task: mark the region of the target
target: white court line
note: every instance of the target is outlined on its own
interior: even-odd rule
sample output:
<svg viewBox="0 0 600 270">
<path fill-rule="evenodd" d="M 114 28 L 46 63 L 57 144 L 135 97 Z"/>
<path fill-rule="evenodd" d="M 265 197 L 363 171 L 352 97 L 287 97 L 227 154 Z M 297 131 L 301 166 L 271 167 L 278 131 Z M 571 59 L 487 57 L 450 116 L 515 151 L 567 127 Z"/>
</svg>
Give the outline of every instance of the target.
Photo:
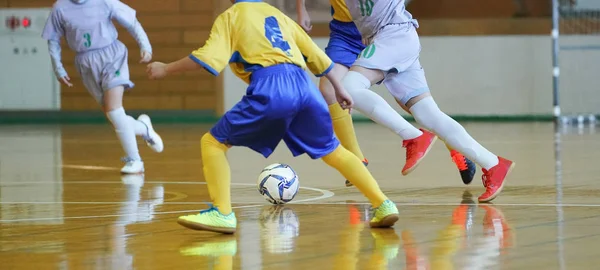
<svg viewBox="0 0 600 270">
<path fill-rule="evenodd" d="M 120 170 L 119 168 L 113 167 L 98 166 L 80 165 L 76 165 L 62 164 L 64 165 L 60 165 L 60 167 L 65 168 L 75 169 L 90 170 L 105 170 L 107 171 Z"/>
<path fill-rule="evenodd" d="M 139 204 L 139 202 L 0 202 L 0 205 L 5 204 L 73 204 L 96 205 L 116 205 Z M 558 206 L 567 207 L 600 207 L 600 204 L 530 204 L 524 203 L 520 204 L 500 203 L 494 203 L 492 204 L 482 204 L 480 205 L 503 206 L 520 206 L 543 207 L 554 207 Z M 323 194 L 322 196 L 300 200 L 291 202 L 286 204 L 315 205 L 371 205 L 367 202 L 334 202 L 326 203 L 328 202 L 305 203 L 307 202 L 325 199 Z M 476 203 L 471 204 L 451 203 L 394 203 L 398 206 L 448 206 L 471 205 L 479 205 Z M 207 204 L 211 202 L 165 202 L 158 205 L 194 205 Z M 259 204 L 263 202 L 242 201 L 244 202 L 232 202 L 232 204 L 242 204 L 246 203 L 255 204 Z M 268 204 L 260 204 L 263 205 L 270 205 Z"/>
<path fill-rule="evenodd" d="M 0 223 L 22 222 L 27 221 L 39 221 L 56 220 L 79 219 L 92 219 L 96 218 L 117 217 L 127 216 L 138 215 L 137 213 L 128 213 L 126 214 L 98 215 L 94 216 L 86 216 L 64 217 L 37 218 L 23 219 L 16 219 L 0 220 Z M 302 189 L 314 191 L 322 193 L 322 195 L 317 197 L 308 198 L 294 201 L 287 204 L 296 204 L 300 203 L 326 199 L 334 196 L 335 194 L 329 190 L 325 190 L 316 188 L 306 187 L 299 187 Z M 155 215 L 168 214 L 181 213 L 198 212 L 199 208 L 194 210 L 182 210 L 176 211 L 154 212 Z M 255 204 L 239 206 L 231 207 L 234 209 L 238 209 L 258 207 L 269 206 L 266 202 L 262 204 Z M 256 184 L 242 183 L 231 183 L 231 185 L 253 186 Z M 206 182 L 193 182 L 196 184 L 206 184 Z M 119 182 L 109 182 L 112 183 L 121 183 Z M 4 204 L 7 202 L 2 202 L 0 204 Z M 20 202 L 22 204 L 26 204 L 28 203 Z M 181 182 L 184 183 L 191 183 L 189 182 Z M 89 204 L 94 203 L 92 202 L 88 202 Z M 163 183 L 169 183 L 168 181 Z M 167 202 L 162 204 L 168 204 Z"/>
<path fill-rule="evenodd" d="M 22 222 L 27 221 L 36 221 L 59 220 L 84 219 L 104 218 L 111 217 L 119 217 L 137 215 L 133 213 L 131 214 L 117 214 L 107 215 L 85 216 L 63 217 L 39 218 L 4 220 L 0 220 L 0 223 Z M 395 203 L 399 206 L 456 206 L 461 205 L 460 203 Z M 550 207 L 554 207 L 558 204 L 489 204 L 495 206 L 527 206 Z M 298 204 L 301 205 L 347 205 L 351 204 L 358 205 L 369 205 L 370 203 L 362 202 L 364 203 L 351 203 L 342 202 L 338 203 L 316 203 Z M 176 211 L 154 212 L 154 215 L 198 212 L 197 208 L 196 210 L 180 210 Z M 562 207 L 600 207 L 600 204 L 563 204 Z M 253 205 L 236 206 L 231 208 L 238 209 L 269 206 L 269 204 L 251 204 Z M 316 198 L 305 199 L 304 202 L 316 199 Z"/>
<path fill-rule="evenodd" d="M 544 207 L 555 207 L 559 206 L 566 207 L 600 207 L 600 204 L 572 204 L 540 203 L 479 203 L 468 204 L 454 203 L 404 203 L 394 203 L 398 206 L 449 206 L 472 205 L 479 205 L 502 206 L 521 206 Z M 306 205 L 371 205 L 367 202 L 350 202 L 352 203 L 344 202 L 324 202 L 320 203 L 310 203 Z"/>
</svg>

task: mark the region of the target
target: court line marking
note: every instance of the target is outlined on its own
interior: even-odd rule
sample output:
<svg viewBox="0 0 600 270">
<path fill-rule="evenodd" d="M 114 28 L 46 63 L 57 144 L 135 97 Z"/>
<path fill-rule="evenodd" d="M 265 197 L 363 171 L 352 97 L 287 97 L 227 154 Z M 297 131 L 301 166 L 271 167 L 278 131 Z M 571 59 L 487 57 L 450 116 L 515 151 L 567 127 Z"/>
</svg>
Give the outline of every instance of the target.
<svg viewBox="0 0 600 270">
<path fill-rule="evenodd" d="M 119 168 L 113 167 L 100 166 L 82 165 L 77 165 L 63 164 L 59 167 L 73 169 L 92 170 L 106 170 L 108 171 L 119 170 Z"/>
<path fill-rule="evenodd" d="M 137 213 L 133 213 L 129 214 L 112 214 L 106 215 L 84 216 L 62 217 L 37 218 L 25 219 L 0 220 L 0 223 L 7 223 L 31 221 L 65 220 L 80 219 L 109 218 L 107 217 L 119 217 L 137 215 Z M 430 203 L 432 204 L 424 203 L 395 203 L 399 206 L 451 206 L 468 205 L 470 204 L 450 203 Z M 336 203 L 311 203 L 299 204 L 300 200 L 294 204 L 303 205 L 348 205 L 352 204 L 357 205 L 370 205 L 370 203 L 364 202 L 348 203 L 344 202 Z M 552 207 L 559 205 L 560 204 L 503 204 L 489 204 L 495 206 L 529 206 Z M 154 212 L 153 215 L 159 215 L 196 212 L 200 211 L 196 209 L 194 210 L 180 210 L 174 211 Z M 274 205 L 266 204 L 256 204 L 237 206 L 232 207 L 232 209 L 239 209 L 270 206 Z M 600 204 L 563 204 L 562 207 L 600 207 Z M 313 200 L 316 198 L 310 198 L 302 201 Z M 471 205 L 477 205 L 476 203 Z"/>
<path fill-rule="evenodd" d="M 138 213 L 128 213 L 124 214 L 116 214 L 106 215 L 86 216 L 60 217 L 39 218 L 21 219 L 12 219 L 4 220 L 0 219 L 0 223 L 6 223 L 30 221 L 64 220 L 73 219 L 92 219 L 97 218 L 118 217 L 138 215 Z M 296 200 L 286 204 L 296 204 L 326 199 L 334 196 L 336 194 L 331 191 L 317 188 L 307 187 L 299 187 L 302 189 L 320 192 L 321 196 L 297 200 Z M 270 206 L 274 206 L 265 202 L 261 204 L 253 203 L 249 205 L 235 206 L 231 209 L 238 209 Z M 183 210 L 173 211 L 155 212 L 152 214 L 157 215 L 183 213 L 198 212 L 199 208 L 194 210 Z M 244 183 L 231 183 L 231 185 L 253 186 L 256 184 Z M 206 184 L 206 182 L 192 182 L 195 184 Z M 158 205 L 171 204 L 171 203 L 158 204 Z M 202 203 L 195 203 L 198 204 L 208 204 L 204 202 Z M 5 202 L 1 202 L 0 204 L 8 204 Z M 109 182 L 111 183 L 121 183 L 119 182 Z M 23 205 L 27 203 L 19 202 Z M 192 183 L 190 182 L 181 182 L 184 183 Z M 49 182 L 41 182 L 44 183 L 51 183 Z M 108 182 L 110 181 L 103 181 Z"/>
<path fill-rule="evenodd" d="M 65 204 L 112 205 L 118 205 L 137 204 L 144 202 L 151 201 L 152 199 L 147 200 L 142 200 L 134 202 L 0 202 L 0 205 L 5 204 Z M 520 204 L 502 203 L 494 203 L 488 205 L 495 206 L 521 206 L 544 207 L 555 207 L 559 206 L 566 207 L 600 207 L 600 204 L 530 204 L 524 203 Z M 325 202 L 307 203 L 307 202 L 319 200 L 325 195 L 322 195 L 318 197 L 309 198 L 288 203 L 286 205 L 294 204 L 305 205 L 371 205 L 367 202 L 333 202 L 329 203 Z M 475 206 L 480 205 L 487 205 L 474 203 L 472 204 L 450 203 L 400 203 L 394 203 L 398 206 L 450 206 L 471 205 Z M 202 201 L 200 202 L 164 202 L 156 205 L 192 205 L 207 204 L 211 203 Z M 241 201 L 237 202 L 232 202 L 232 204 L 258 204 L 263 203 L 256 201 Z M 263 205 L 269 205 L 268 203 Z"/>
</svg>

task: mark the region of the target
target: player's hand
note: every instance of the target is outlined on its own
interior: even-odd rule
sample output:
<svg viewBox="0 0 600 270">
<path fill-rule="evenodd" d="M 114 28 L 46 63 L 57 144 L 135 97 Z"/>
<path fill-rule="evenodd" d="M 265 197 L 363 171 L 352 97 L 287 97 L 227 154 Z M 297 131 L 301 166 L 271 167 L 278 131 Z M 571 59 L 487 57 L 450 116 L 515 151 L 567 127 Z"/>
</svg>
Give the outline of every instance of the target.
<svg viewBox="0 0 600 270">
<path fill-rule="evenodd" d="M 336 97 L 338 102 L 343 109 L 346 109 L 351 110 L 354 103 L 353 104 L 353 100 L 350 94 L 344 89 L 341 90 L 336 92 Z"/>
<path fill-rule="evenodd" d="M 60 82 L 68 86 L 68 87 L 72 87 L 74 85 L 69 81 L 71 80 L 69 76 L 67 75 L 66 75 L 58 80 L 60 81 Z"/>
<path fill-rule="evenodd" d="M 298 23 L 306 32 L 310 32 L 312 29 L 311 19 L 306 10 L 307 9 L 302 9 L 298 14 Z"/>
<path fill-rule="evenodd" d="M 154 62 L 147 65 L 147 69 L 146 71 L 150 79 L 159 79 L 163 78 L 167 75 L 166 68 L 167 64 L 159 62 Z"/>
<path fill-rule="evenodd" d="M 141 58 L 140 63 L 146 63 L 150 62 L 150 61 L 152 58 L 152 54 L 150 52 L 146 51 L 141 51 Z"/>
</svg>

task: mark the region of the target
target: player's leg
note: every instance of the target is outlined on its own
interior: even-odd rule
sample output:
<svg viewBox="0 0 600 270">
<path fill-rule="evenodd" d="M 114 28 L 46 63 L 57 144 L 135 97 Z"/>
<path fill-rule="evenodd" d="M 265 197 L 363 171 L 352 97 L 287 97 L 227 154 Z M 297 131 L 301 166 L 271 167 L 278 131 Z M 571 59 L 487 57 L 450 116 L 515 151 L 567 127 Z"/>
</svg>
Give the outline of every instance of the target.
<svg viewBox="0 0 600 270">
<path fill-rule="evenodd" d="M 394 203 L 389 200 L 382 192 L 374 178 L 363 164 L 360 159 L 340 145 L 333 133 L 331 121 L 326 104 L 317 91 L 307 79 L 305 84 L 310 94 L 306 96 L 304 107 L 292 121 L 286 134 L 284 140 L 294 155 L 295 156 L 306 153 L 313 159 L 321 158 L 326 163 L 337 170 L 368 198 L 374 208 L 376 208 L 375 214 L 370 223 L 372 227 L 388 227 L 393 225 L 398 219 L 398 211 Z"/>
<path fill-rule="evenodd" d="M 115 86 L 123 85 L 127 91 L 135 85 L 130 81 L 130 77 L 127 59 L 128 59 L 128 52 L 126 46 L 119 41 L 117 41 L 106 50 L 103 53 L 105 57 L 118 56 L 111 63 L 109 71 L 104 74 L 103 85 L 107 85 L 109 89 Z M 159 153 L 163 151 L 164 145 L 161 137 L 154 129 L 149 116 L 145 114 L 141 114 L 137 119 L 137 120 L 127 114 L 128 120 L 132 126 L 137 136 L 141 136 L 149 147 L 154 151 Z"/>
<path fill-rule="evenodd" d="M 356 155 L 367 167 L 368 161 L 364 156 L 359 146 L 352 121 L 352 117 L 349 111 L 341 108 L 337 101 L 334 88 L 326 77 L 321 77 L 319 83 L 319 88 L 328 105 L 333 124 L 333 128 L 336 135 L 344 147 Z M 332 22 L 332 29 L 329 42 L 325 50 L 326 54 L 336 63 L 344 67 L 343 74 L 339 74 L 341 78 L 348 72 L 348 68 L 353 64 L 361 50 L 365 48 L 360 39 L 360 33 L 350 34 L 354 31 L 358 32 L 355 28 L 351 29 L 346 29 L 350 26 L 345 25 L 340 27 L 335 25 L 340 23 Z M 352 184 L 346 179 L 345 186 L 352 186 Z"/>
<path fill-rule="evenodd" d="M 90 55 L 88 61 L 92 61 L 91 65 L 94 66 L 94 76 L 96 80 L 101 82 L 102 88 L 101 102 L 104 111 L 107 117 L 112 124 L 120 141 L 126 155 L 123 160 L 127 163 L 121 170 L 122 173 L 140 173 L 144 172 L 144 166 L 138 150 L 136 135 L 144 136 L 147 141 L 153 141 L 151 147 L 158 152 L 162 151 L 162 141 L 156 132 L 152 128 L 149 117 L 145 116 L 146 122 L 136 120 L 132 117 L 126 114 L 123 105 L 123 94 L 125 90 L 133 87 L 133 83 L 129 79 L 129 74 L 127 62 L 127 49 L 121 42 L 116 42 L 109 47 Z M 95 85 L 96 89 L 101 85 Z"/>
<path fill-rule="evenodd" d="M 501 190 L 506 176 L 515 163 L 499 157 L 495 155 L 483 147 L 471 137 L 461 125 L 440 110 L 430 94 L 423 69 L 418 60 L 418 49 L 415 54 L 414 60 L 400 63 L 395 67 L 399 73 L 388 76 L 384 82 L 390 92 L 400 104 L 404 104 L 415 118 L 417 122 L 440 137 L 450 146 L 477 163 L 483 168 L 483 181 L 487 191 L 479 199 L 480 203 L 494 199 Z M 404 32 L 397 32 L 398 38 L 404 44 L 419 48 L 418 36 L 415 29 L 412 28 Z"/>
<path fill-rule="evenodd" d="M 463 183 L 467 185 L 471 183 L 474 178 L 476 171 L 476 167 L 475 163 L 463 155 L 459 152 L 453 149 L 446 143 L 445 144 L 450 153 L 450 157 L 457 167 Z M 410 113 L 410 110 L 403 104 L 397 100 L 396 100 L 399 106 L 403 108 L 406 112 Z"/>
<path fill-rule="evenodd" d="M 284 95 L 277 91 L 290 91 L 294 90 L 290 85 L 277 89 L 278 82 L 285 80 L 281 76 L 276 76 L 268 70 L 277 70 L 277 66 L 265 68 L 253 74 L 253 81 L 250 85 L 248 91 L 252 95 L 247 95 L 222 117 L 212 129 L 201 138 L 203 170 L 210 197 L 213 204 L 209 209 L 201 211 L 197 214 L 178 217 L 178 223 L 185 227 L 197 230 L 205 230 L 223 233 L 235 233 L 237 226 L 237 220 L 231 206 L 230 184 L 231 180 L 229 164 L 226 157 L 226 152 L 230 146 L 246 146 L 258 152 L 267 157 L 272 153 L 285 134 L 291 120 L 283 116 L 292 115 L 297 108 L 289 105 L 297 103 L 290 94 Z M 273 75 L 265 78 L 260 76 L 264 73 Z M 268 104 L 264 105 L 264 100 L 269 100 Z M 286 100 L 276 100 L 282 97 Z"/>
<path fill-rule="evenodd" d="M 235 233 L 237 226 L 237 220 L 235 215 L 232 211 L 230 188 L 231 178 L 230 167 L 226 155 L 229 146 L 220 141 L 211 133 L 214 129 L 203 135 L 201 139 L 201 153 L 204 177 L 207 184 L 209 195 L 213 205 L 208 209 L 200 211 L 198 214 L 182 216 L 178 218 L 178 223 L 188 228 L 198 230 L 205 230 L 223 233 Z M 227 125 L 226 120 L 222 118 L 215 126 L 220 126 Z M 222 134 L 216 136 L 221 138 Z"/>
<path fill-rule="evenodd" d="M 131 129 L 122 106 L 122 97 L 124 89 L 123 86 L 114 87 L 115 89 L 104 90 L 102 86 L 104 61 L 111 58 L 106 58 L 98 51 L 76 57 L 75 65 L 82 79 L 83 83 L 90 94 L 101 106 L 106 116 L 115 129 L 118 138 L 126 155 L 123 159 L 127 163 L 121 170 L 122 173 L 140 173 L 144 171 L 144 167 L 137 147 L 134 134 L 131 140 Z"/>
<path fill-rule="evenodd" d="M 479 202 L 485 202 L 493 200 L 501 191 L 503 187 L 505 178 L 515 164 L 511 161 L 507 160 L 492 153 L 474 140 L 460 124 L 441 111 L 429 93 L 414 97 L 409 100 L 407 104 L 416 121 L 436 134 L 452 147 L 477 163 L 483 168 L 483 181 L 487 191 L 479 197 Z"/>
<path fill-rule="evenodd" d="M 135 131 L 135 125 L 132 125 L 129 118 L 126 114 L 122 104 L 124 88 L 123 86 L 118 86 L 104 91 L 103 102 L 103 108 L 107 117 L 112 124 L 119 140 L 125 153 L 125 157 L 123 159 L 126 163 L 124 167 L 121 170 L 122 173 L 140 173 L 144 172 L 144 166 L 138 150 Z M 139 123 L 139 129 L 143 127 L 143 123 Z"/>
<path fill-rule="evenodd" d="M 346 90 L 352 95 L 354 102 L 354 108 L 367 116 L 374 121 L 388 128 L 403 138 L 403 145 L 406 149 L 406 162 L 402 170 L 402 174 L 406 175 L 415 169 L 432 147 L 436 139 L 435 135 L 430 132 L 416 128 L 408 122 L 396 111 L 380 96 L 369 89 L 372 84 L 382 81 L 385 74 L 380 70 L 363 67 L 370 66 L 375 67 L 377 64 L 375 60 L 385 58 L 385 55 L 375 52 L 371 54 L 370 51 L 375 51 L 375 45 L 368 46 L 343 80 Z"/>
<path fill-rule="evenodd" d="M 349 110 L 344 110 L 337 101 L 333 87 L 326 77 L 321 77 L 319 83 L 319 88 L 328 105 L 335 133 L 342 144 L 346 148 L 366 163 L 367 162 L 362 152 L 358 143 L 352 121 L 352 118 Z"/>
<path fill-rule="evenodd" d="M 366 167 L 369 164 L 363 154 L 358 143 L 353 124 L 351 115 L 349 110 L 344 110 L 337 101 L 333 87 L 326 77 L 321 77 L 319 84 L 319 89 L 329 107 L 330 115 L 335 133 L 343 146 L 358 157 Z M 345 185 L 349 187 L 353 185 L 350 181 L 346 180 Z"/>
</svg>

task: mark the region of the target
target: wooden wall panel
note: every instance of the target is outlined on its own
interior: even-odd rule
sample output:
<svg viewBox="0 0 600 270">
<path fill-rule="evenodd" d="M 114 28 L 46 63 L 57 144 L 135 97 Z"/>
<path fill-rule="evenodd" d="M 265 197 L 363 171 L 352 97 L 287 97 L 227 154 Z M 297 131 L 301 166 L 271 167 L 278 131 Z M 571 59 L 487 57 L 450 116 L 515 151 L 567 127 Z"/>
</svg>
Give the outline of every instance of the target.
<svg viewBox="0 0 600 270">
<path fill-rule="evenodd" d="M 192 50 L 203 45 L 206 40 L 216 14 L 214 7 L 223 4 L 220 0 L 121 0 L 137 10 L 137 16 L 146 31 L 153 46 L 153 59 L 162 62 L 173 61 L 189 55 Z M 139 63 L 140 57 L 139 46 L 123 27 L 119 27 L 119 39 L 129 47 L 129 62 L 131 78 L 136 85 L 131 91 L 126 93 L 124 100 L 126 109 L 145 109 L 152 110 L 161 109 L 170 110 L 199 109 L 216 110 L 218 106 L 217 98 L 222 96 L 222 83 L 218 83 L 219 79 L 202 70 L 169 78 L 163 81 L 152 81 L 147 79 L 145 71 L 145 65 Z M 67 111 L 92 110 L 97 110 L 98 106 L 93 99 L 86 91 L 74 66 L 74 54 L 68 48 L 63 40 L 63 62 L 74 84 L 72 88 L 63 87 L 61 95 L 62 109 Z M 51 0 L 0 0 L 0 7 L 30 8 L 35 7 L 51 7 L 55 1 Z"/>
</svg>

